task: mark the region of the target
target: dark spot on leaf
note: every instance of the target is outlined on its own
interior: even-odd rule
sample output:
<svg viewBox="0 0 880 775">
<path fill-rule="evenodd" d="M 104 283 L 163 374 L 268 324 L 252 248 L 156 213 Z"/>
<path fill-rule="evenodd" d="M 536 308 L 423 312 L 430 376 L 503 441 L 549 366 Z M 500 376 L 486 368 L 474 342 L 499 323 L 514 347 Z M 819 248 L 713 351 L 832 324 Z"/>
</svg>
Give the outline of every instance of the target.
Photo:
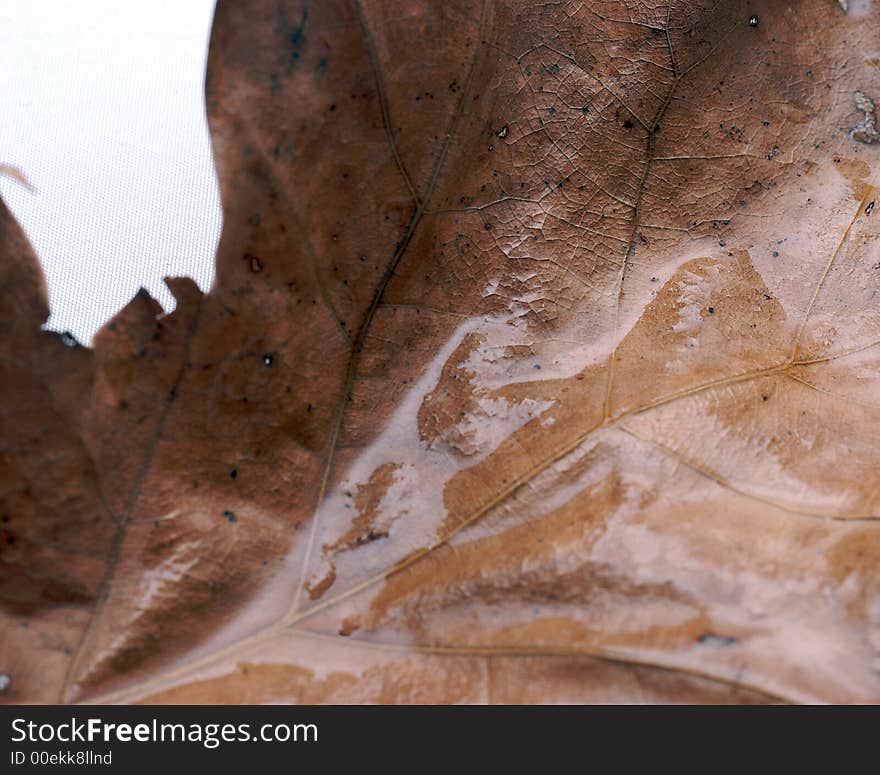
<svg viewBox="0 0 880 775">
<path fill-rule="evenodd" d="M 706 645 L 721 648 L 730 646 L 737 643 L 737 638 L 729 636 L 723 636 L 712 633 L 704 633 L 698 637 L 697 641 L 702 645 Z"/>
<path fill-rule="evenodd" d="M 288 36 L 291 64 L 288 65 L 288 72 L 292 69 L 294 63 L 300 58 L 302 50 L 305 44 L 304 28 L 308 17 L 308 8 L 304 8 L 298 24 L 295 25 Z"/>
</svg>

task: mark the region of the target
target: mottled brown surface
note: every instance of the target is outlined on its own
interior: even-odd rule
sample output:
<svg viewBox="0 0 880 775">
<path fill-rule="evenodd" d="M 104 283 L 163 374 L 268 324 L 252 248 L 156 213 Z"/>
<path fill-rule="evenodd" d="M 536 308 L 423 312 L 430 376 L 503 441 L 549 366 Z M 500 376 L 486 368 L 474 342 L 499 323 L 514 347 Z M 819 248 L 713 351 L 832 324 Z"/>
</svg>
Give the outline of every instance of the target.
<svg viewBox="0 0 880 775">
<path fill-rule="evenodd" d="M 225 213 L 215 286 L 204 296 L 189 279 L 169 282 L 179 303 L 169 316 L 142 293 L 101 330 L 90 350 L 39 329 L 49 310 L 37 260 L 7 210 L 0 211 L 0 670 L 13 680 L 1 699 L 13 702 L 635 702 L 880 701 L 880 210 L 875 211 L 880 145 L 866 141 L 864 99 L 880 96 L 880 13 L 864 2 L 742 2 L 598 0 L 588 3 L 379 0 L 220 0 L 212 37 L 206 96 Z"/>
</svg>

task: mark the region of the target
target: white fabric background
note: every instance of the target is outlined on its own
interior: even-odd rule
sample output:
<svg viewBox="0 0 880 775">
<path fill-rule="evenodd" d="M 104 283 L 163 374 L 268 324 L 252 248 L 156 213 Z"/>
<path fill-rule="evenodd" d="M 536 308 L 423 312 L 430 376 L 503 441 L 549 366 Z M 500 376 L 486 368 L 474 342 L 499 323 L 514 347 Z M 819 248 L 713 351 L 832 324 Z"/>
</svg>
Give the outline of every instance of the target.
<svg viewBox="0 0 880 775">
<path fill-rule="evenodd" d="M 221 224 L 220 204 L 205 117 L 203 79 L 214 0 L 0 0 L 0 163 L 19 167 L 35 188 L 34 194 L 10 178 L 0 176 L 0 193 L 23 226 L 44 266 L 53 311 L 46 328 L 72 332 L 83 344 L 143 286 L 170 312 L 174 304 L 162 281 L 162 276 L 189 275 L 206 291 L 213 280 L 213 260 Z"/>
</svg>

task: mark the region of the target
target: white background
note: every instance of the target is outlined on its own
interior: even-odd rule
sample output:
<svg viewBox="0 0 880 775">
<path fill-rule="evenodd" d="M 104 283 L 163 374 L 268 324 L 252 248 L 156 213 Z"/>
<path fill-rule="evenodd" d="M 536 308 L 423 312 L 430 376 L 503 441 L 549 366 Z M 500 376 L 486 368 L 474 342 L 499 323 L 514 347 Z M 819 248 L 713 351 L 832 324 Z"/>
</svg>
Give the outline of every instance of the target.
<svg viewBox="0 0 880 775">
<path fill-rule="evenodd" d="M 25 230 L 41 260 L 48 283 L 52 313 L 47 328 L 72 332 L 83 344 L 143 286 L 170 312 L 173 302 L 160 278 L 188 274 L 206 291 L 213 280 L 215 251 L 221 224 L 220 204 L 205 117 L 203 81 L 214 0 L 0 0 L 0 164 L 17 166 L 33 184 L 34 193 L 8 177 L 0 177 L 0 193 Z"/>
</svg>

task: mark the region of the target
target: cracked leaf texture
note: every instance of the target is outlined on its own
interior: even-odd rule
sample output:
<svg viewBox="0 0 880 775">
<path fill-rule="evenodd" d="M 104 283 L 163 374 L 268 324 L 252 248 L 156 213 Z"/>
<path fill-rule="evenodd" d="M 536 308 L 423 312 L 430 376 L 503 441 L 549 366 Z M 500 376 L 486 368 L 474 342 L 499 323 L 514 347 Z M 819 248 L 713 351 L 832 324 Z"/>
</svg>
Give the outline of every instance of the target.
<svg viewBox="0 0 880 775">
<path fill-rule="evenodd" d="M 7 209 L 0 215 L 0 670 L 12 678 L 3 701 L 211 703 L 880 702 L 880 209 L 876 210 L 879 148 L 851 135 L 865 118 L 853 95 L 880 96 L 880 10 L 866 0 L 843 10 L 834 0 L 702 2 L 698 0 L 355 0 L 219 0 L 211 40 L 205 95 L 225 214 L 215 285 L 204 295 L 189 278 L 168 280 L 178 304 L 170 315 L 142 292 L 104 326 L 88 349 L 42 329 L 49 303 L 37 260 Z"/>
</svg>

